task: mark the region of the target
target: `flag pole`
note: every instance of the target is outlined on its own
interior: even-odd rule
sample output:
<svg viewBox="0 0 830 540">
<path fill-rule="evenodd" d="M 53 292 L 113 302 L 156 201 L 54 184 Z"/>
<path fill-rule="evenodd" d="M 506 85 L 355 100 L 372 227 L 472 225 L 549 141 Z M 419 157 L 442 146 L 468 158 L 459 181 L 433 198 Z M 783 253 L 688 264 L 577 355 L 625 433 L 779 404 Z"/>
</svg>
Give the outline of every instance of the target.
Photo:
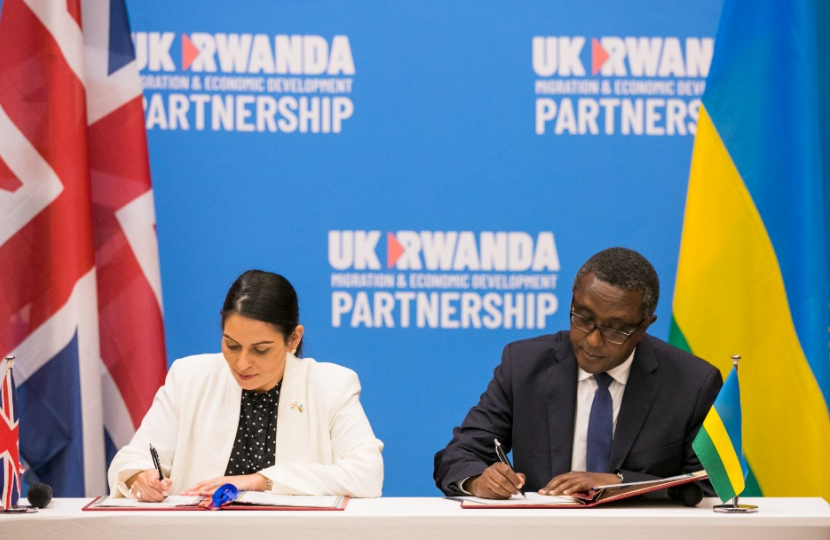
<svg viewBox="0 0 830 540">
<path fill-rule="evenodd" d="M 739 495 L 736 494 L 732 499 L 732 501 L 722 505 L 717 505 L 713 506 L 713 511 L 721 513 L 736 513 L 740 514 L 755 513 L 759 512 L 757 505 L 739 504 Z M 734 369 L 737 376 L 739 363 L 741 359 L 741 355 L 733 355 L 731 358 Z"/>
</svg>

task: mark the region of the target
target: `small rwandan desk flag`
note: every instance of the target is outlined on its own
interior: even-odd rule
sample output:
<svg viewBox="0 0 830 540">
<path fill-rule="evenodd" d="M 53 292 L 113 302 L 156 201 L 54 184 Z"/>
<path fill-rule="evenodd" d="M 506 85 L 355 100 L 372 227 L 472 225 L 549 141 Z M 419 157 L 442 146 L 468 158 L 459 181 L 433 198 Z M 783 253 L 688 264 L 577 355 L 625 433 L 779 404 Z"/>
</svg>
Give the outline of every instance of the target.
<svg viewBox="0 0 830 540">
<path fill-rule="evenodd" d="M 693 449 L 702 463 L 717 494 L 724 503 L 741 493 L 745 486 L 745 480 L 748 470 L 747 464 L 742 451 L 742 428 L 740 392 L 737 370 L 733 368 L 727 378 L 692 445 Z"/>
</svg>

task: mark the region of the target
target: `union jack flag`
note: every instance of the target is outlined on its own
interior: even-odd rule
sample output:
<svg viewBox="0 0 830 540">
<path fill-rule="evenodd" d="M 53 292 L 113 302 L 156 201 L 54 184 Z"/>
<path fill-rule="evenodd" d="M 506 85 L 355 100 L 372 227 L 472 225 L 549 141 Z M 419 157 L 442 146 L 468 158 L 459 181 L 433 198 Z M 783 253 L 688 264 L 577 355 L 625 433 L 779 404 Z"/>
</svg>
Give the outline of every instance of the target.
<svg viewBox="0 0 830 540">
<path fill-rule="evenodd" d="M 0 469 L 0 508 L 7 509 L 17 506 L 20 493 L 20 475 L 22 471 L 20 466 L 18 420 L 16 408 L 16 392 L 11 367 L 6 367 L 0 390 Z"/>
<path fill-rule="evenodd" d="M 3 0 L 0 18 L 0 277 L 0 355 L 15 354 L 21 424 L 20 454 L 27 467 L 26 480 L 47 482 L 63 498 L 104 493 L 107 457 L 130 440 L 163 380 L 166 369 L 160 280 L 153 204 L 140 83 L 124 0 Z"/>
</svg>

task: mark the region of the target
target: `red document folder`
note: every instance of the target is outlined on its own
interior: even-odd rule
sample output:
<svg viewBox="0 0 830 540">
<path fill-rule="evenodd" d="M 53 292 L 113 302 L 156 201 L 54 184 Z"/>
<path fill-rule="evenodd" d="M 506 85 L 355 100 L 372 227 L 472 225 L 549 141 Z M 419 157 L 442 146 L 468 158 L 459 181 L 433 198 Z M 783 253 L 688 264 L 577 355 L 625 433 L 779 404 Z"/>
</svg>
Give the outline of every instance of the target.
<svg viewBox="0 0 830 540">
<path fill-rule="evenodd" d="M 452 497 L 462 502 L 461 507 L 467 509 L 502 508 L 587 508 L 614 501 L 630 498 L 647 493 L 697 481 L 708 478 L 704 470 L 697 472 L 659 480 L 604 486 L 571 496 L 550 497 L 527 492 L 527 499 L 521 498 L 513 498 L 505 500 L 488 500 L 471 497 Z"/>
<path fill-rule="evenodd" d="M 112 503 L 108 496 L 103 496 L 95 499 L 84 507 L 82 511 L 182 511 L 205 510 L 259 510 L 282 511 L 343 511 L 350 500 L 350 496 L 324 497 L 307 497 L 303 496 L 279 497 L 280 503 L 276 504 L 248 503 L 235 501 L 217 508 L 209 508 L 211 498 L 207 496 L 200 498 L 197 502 L 184 504 L 167 503 L 140 503 L 130 499 L 118 499 L 119 506 L 107 506 Z M 240 497 L 245 493 L 241 492 Z"/>
</svg>

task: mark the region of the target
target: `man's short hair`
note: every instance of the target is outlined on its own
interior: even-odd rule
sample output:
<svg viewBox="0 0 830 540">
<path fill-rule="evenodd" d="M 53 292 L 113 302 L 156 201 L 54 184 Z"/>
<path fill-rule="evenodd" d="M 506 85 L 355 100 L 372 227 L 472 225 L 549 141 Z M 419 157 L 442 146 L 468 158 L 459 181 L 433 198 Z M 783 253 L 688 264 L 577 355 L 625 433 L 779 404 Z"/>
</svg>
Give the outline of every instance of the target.
<svg viewBox="0 0 830 540">
<path fill-rule="evenodd" d="M 598 252 L 586 261 L 576 274 L 573 286 L 574 292 L 581 279 L 592 272 L 601 280 L 611 285 L 630 291 L 639 291 L 643 294 L 642 305 L 642 311 L 645 317 L 650 317 L 655 311 L 659 297 L 659 280 L 655 270 L 648 260 L 635 251 L 621 247 L 614 247 Z"/>
</svg>

